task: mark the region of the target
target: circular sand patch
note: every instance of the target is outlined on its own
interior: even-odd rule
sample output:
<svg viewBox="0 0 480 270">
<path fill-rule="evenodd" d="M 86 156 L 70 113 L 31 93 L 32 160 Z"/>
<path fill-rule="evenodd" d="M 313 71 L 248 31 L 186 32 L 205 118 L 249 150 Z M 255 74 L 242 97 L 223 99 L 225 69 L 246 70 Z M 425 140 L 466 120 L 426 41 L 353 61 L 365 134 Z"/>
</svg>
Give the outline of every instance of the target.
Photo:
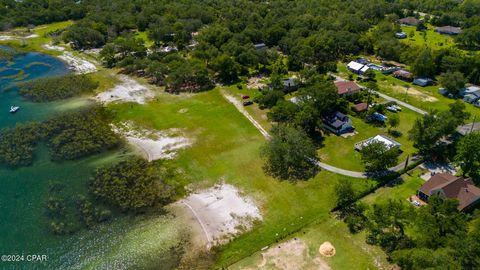
<svg viewBox="0 0 480 270">
<path fill-rule="evenodd" d="M 335 255 L 336 251 L 334 247 L 330 242 L 326 241 L 320 246 L 319 251 L 320 254 L 326 257 L 331 257 Z"/>
</svg>

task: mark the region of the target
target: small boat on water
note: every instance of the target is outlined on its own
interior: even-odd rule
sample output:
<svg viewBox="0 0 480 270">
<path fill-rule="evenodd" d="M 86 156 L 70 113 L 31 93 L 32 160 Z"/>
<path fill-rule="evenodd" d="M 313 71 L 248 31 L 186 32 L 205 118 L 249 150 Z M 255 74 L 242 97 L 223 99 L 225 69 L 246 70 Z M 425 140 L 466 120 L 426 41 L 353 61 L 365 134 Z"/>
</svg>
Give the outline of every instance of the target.
<svg viewBox="0 0 480 270">
<path fill-rule="evenodd" d="M 11 106 L 10 111 L 10 113 L 16 113 L 20 108 L 21 107 L 15 106 Z"/>
</svg>

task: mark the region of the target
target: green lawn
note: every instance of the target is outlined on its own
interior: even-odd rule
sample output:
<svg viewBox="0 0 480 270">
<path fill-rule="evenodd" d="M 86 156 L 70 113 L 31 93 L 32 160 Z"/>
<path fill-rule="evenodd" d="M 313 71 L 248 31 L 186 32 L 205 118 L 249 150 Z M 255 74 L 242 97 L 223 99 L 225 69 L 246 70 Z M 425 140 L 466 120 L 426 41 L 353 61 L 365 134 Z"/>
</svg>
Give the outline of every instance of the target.
<svg viewBox="0 0 480 270">
<path fill-rule="evenodd" d="M 130 104 L 112 105 L 108 108 L 115 112 L 118 121 L 132 120 L 145 127 L 158 129 L 177 128 L 185 129 L 196 141 L 193 146 L 180 152 L 177 159 L 171 161 L 187 175 L 186 184 L 191 183 L 193 187 L 206 187 L 221 181 L 233 184 L 254 199 L 262 209 L 263 221 L 252 230 L 240 236 L 234 241 L 219 249 L 216 266 L 227 266 L 258 251 L 263 247 L 283 238 L 313 222 L 322 222 L 330 219 L 329 211 L 334 205 L 333 187 L 337 181 L 351 181 L 357 190 L 363 190 L 374 184 L 369 180 L 349 178 L 323 171 L 311 180 L 294 184 L 280 181 L 265 176 L 261 168 L 262 162 L 259 156 L 259 148 L 266 141 L 249 121 L 221 96 L 219 89 L 211 91 L 193 95 L 182 95 L 176 96 L 162 93 L 156 100 L 145 106 Z M 372 264 L 372 258 L 366 256 L 360 259 L 364 265 Z M 355 267 L 353 263 L 349 268 Z"/>
<path fill-rule="evenodd" d="M 447 35 L 444 35 L 434 32 L 435 29 L 436 28 L 430 25 L 427 25 L 428 29 L 424 31 L 416 31 L 416 26 L 402 26 L 402 31 L 407 34 L 407 38 L 400 40 L 406 44 L 424 48 L 430 48 L 433 50 L 437 50 L 444 49 L 450 47 L 454 47 L 455 43 L 452 37 Z M 411 37 L 410 36 L 412 32 L 415 36 Z"/>
<path fill-rule="evenodd" d="M 306 243 L 308 248 L 308 254 L 304 260 L 311 260 L 316 257 L 319 257 L 326 261 L 333 269 L 375 269 L 379 268 L 388 269 L 392 267 L 387 261 L 385 254 L 379 247 L 365 244 L 365 237 L 364 233 L 352 234 L 349 232 L 345 223 L 331 217 L 319 223 L 316 223 L 306 227 L 293 235 L 290 239 L 295 237 Z M 258 252 L 253 255 L 248 257 L 241 261 L 228 268 L 234 270 L 247 269 L 255 269 L 262 261 L 262 252 Z M 326 241 L 330 241 L 336 250 L 335 256 L 328 258 L 320 256 L 318 251 L 321 244 Z M 313 264 L 309 269 L 316 269 Z M 266 269 L 278 269 L 272 267 Z M 367 261 L 366 258 L 372 258 Z M 291 262 L 295 262 L 293 258 Z M 271 247 L 275 247 L 273 244 Z"/>
<path fill-rule="evenodd" d="M 408 173 L 401 176 L 401 180 L 396 183 L 391 185 L 387 185 L 378 189 L 374 192 L 365 197 L 361 201 L 369 204 L 386 202 L 387 200 L 391 199 L 404 201 L 408 203 L 407 199 L 411 196 L 416 194 L 418 188 L 426 182 L 420 176 L 425 172 L 419 168 L 416 168 Z"/>
<path fill-rule="evenodd" d="M 412 128 L 414 121 L 419 115 L 416 113 L 405 108 L 401 112 L 397 113 L 400 119 L 400 126 L 395 129 L 402 133 L 402 136 L 396 138 L 388 134 L 388 127 L 375 126 L 364 121 L 364 120 L 354 116 L 350 116 L 353 122 L 357 134 L 353 136 L 345 138 L 333 134 L 325 135 L 324 146 L 318 150 L 322 161 L 331 165 L 345 169 L 350 170 L 362 171 L 364 169 L 360 159 L 361 157 L 359 152 L 354 150 L 354 145 L 356 143 L 377 135 L 385 135 L 397 141 L 402 144 L 401 148 L 403 152 L 399 158 L 399 162 L 405 159 L 407 155 L 415 153 L 415 149 L 412 142 L 408 138 L 408 131 Z"/>
<path fill-rule="evenodd" d="M 148 49 L 150 47 L 155 43 L 148 37 L 148 33 L 145 31 L 136 31 L 135 33 L 135 37 L 142 39 L 145 43 L 145 45 Z"/>
<path fill-rule="evenodd" d="M 427 111 L 432 109 L 443 110 L 448 110 L 448 104 L 455 102 L 456 100 L 445 97 L 438 93 L 438 88 L 442 86 L 431 86 L 423 87 L 415 85 L 411 83 L 400 80 L 391 76 L 382 74 L 377 71 L 377 82 L 381 92 L 417 107 Z M 480 119 L 480 108 L 477 108 L 471 104 L 465 103 L 468 112 L 472 114 L 470 121 L 472 121 L 474 116 L 475 116 L 477 120 Z"/>
<path fill-rule="evenodd" d="M 51 43 L 52 39 L 51 37 L 47 37 L 46 34 L 62 29 L 66 28 L 73 24 L 73 21 L 66 21 L 37 26 L 29 31 L 25 28 L 17 28 L 10 32 L 20 37 L 34 34 L 38 35 L 38 37 L 26 39 L 12 40 L 0 41 L 0 44 L 8 45 L 8 46 L 20 48 L 27 51 L 35 51 L 42 52 L 53 55 L 60 55 L 62 52 L 47 49 L 43 48 L 42 45 Z"/>
</svg>

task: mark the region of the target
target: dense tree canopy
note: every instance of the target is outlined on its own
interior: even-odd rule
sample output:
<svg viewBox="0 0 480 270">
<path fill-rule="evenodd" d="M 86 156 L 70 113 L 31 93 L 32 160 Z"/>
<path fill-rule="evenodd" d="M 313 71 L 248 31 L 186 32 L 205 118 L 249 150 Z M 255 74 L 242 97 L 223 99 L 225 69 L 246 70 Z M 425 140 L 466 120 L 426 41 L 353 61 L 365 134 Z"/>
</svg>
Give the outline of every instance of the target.
<svg viewBox="0 0 480 270">
<path fill-rule="evenodd" d="M 289 126 L 279 125 L 273 127 L 271 131 L 271 138 L 261 150 L 261 154 L 265 161 L 264 167 L 264 171 L 268 174 L 274 177 L 285 180 L 303 180 L 311 178 L 316 175 L 318 168 L 314 161 L 318 159 L 316 149 L 312 141 L 303 131 Z"/>
</svg>

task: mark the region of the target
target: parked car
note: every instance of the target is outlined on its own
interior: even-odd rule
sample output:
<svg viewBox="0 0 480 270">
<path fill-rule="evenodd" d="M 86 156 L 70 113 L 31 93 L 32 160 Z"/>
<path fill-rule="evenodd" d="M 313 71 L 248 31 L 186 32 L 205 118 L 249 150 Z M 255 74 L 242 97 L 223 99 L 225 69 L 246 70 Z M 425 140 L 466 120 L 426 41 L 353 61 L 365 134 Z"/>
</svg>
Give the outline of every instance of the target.
<svg viewBox="0 0 480 270">
<path fill-rule="evenodd" d="M 386 109 L 391 112 L 395 112 L 395 113 L 399 111 L 392 105 L 393 106 L 387 106 Z"/>
<path fill-rule="evenodd" d="M 383 123 L 387 120 L 387 116 L 384 115 L 376 112 L 369 116 L 370 121 L 377 121 Z"/>
<path fill-rule="evenodd" d="M 244 95 L 243 94 L 242 99 L 248 99 L 251 97 L 247 95 Z"/>
<path fill-rule="evenodd" d="M 243 104 L 244 106 L 248 106 L 253 104 L 253 102 L 251 101 L 244 101 Z"/>
</svg>

